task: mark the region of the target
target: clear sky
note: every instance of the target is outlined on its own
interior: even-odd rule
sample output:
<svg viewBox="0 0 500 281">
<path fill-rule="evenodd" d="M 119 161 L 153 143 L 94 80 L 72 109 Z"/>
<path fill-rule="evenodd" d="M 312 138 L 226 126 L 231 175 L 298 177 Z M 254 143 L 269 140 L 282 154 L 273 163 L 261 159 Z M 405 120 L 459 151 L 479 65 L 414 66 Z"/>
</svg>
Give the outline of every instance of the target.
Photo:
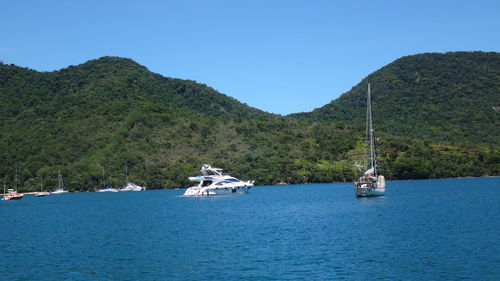
<svg viewBox="0 0 500 281">
<path fill-rule="evenodd" d="M 324 105 L 350 89 L 370 73 L 403 56 L 428 52 L 467 51 L 500 51 L 500 0 L 445 0 L 393 1 L 247 0 L 181 0 L 175 1 L 77 0 L 19 0 L 11 1 L 3 0 L 0 6 L 0 61 L 43 71 L 56 70 L 103 56 L 117 56 L 131 58 L 154 72 L 170 77 L 195 80 L 249 105 L 273 113 L 286 114 L 311 110 Z"/>
</svg>

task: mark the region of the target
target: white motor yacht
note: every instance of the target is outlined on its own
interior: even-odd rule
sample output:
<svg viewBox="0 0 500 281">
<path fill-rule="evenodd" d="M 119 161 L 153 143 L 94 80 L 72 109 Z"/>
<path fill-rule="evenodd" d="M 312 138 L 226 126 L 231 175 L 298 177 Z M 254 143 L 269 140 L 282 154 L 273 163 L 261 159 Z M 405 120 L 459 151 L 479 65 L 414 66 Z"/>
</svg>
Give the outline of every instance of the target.
<svg viewBox="0 0 500 281">
<path fill-rule="evenodd" d="M 219 195 L 240 194 L 247 193 L 250 188 L 254 185 L 254 181 L 242 181 L 229 175 L 222 174 L 222 169 L 213 167 L 209 164 L 203 164 L 201 171 L 202 175 L 193 177 L 189 177 L 189 180 L 200 183 L 198 185 L 188 188 L 184 194 L 184 196 L 202 196 Z"/>
</svg>

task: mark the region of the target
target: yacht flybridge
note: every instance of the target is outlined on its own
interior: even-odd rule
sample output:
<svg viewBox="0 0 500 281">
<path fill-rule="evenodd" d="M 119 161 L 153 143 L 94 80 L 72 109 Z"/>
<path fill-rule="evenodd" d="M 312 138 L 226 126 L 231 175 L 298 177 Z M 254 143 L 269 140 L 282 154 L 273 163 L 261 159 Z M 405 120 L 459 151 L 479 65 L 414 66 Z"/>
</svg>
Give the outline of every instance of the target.
<svg viewBox="0 0 500 281">
<path fill-rule="evenodd" d="M 254 185 L 254 181 L 242 181 L 229 175 L 222 174 L 222 169 L 213 167 L 209 164 L 203 164 L 201 171 L 202 175 L 193 177 L 189 177 L 189 180 L 195 182 L 199 182 L 198 185 L 188 188 L 184 194 L 184 196 L 200 196 L 219 195 L 240 194 L 247 193 L 249 189 Z"/>
</svg>

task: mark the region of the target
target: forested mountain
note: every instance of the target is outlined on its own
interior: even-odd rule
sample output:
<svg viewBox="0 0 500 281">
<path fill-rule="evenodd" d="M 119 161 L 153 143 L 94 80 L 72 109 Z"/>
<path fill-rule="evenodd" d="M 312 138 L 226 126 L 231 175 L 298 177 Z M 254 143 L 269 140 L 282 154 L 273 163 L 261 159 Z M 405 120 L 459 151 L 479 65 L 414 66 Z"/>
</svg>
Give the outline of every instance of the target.
<svg viewBox="0 0 500 281">
<path fill-rule="evenodd" d="M 444 144 L 494 145 L 498 148 L 500 141 L 500 53 L 467 52 L 433 53 L 414 55 L 401 58 L 373 73 L 349 91 L 330 103 L 309 113 L 299 113 L 291 116 L 316 121 L 324 120 L 362 125 L 365 121 L 367 82 L 371 82 L 374 119 L 376 129 L 395 135 L 422 139 Z"/>
<path fill-rule="evenodd" d="M 0 120 L 14 116 L 26 109 L 42 104 L 44 108 L 49 103 L 58 107 L 57 110 L 63 110 L 69 107 L 85 105 L 89 108 L 80 108 L 76 111 L 85 111 L 99 107 L 107 107 L 112 103 L 135 104 L 140 100 L 144 103 L 158 104 L 168 106 L 175 110 L 194 113 L 200 116 L 251 119 L 268 117 L 272 115 L 243 104 L 232 98 L 222 94 L 207 86 L 193 81 L 169 78 L 150 72 L 144 67 L 129 59 L 114 57 L 104 57 L 99 59 L 90 61 L 78 66 L 72 66 L 61 70 L 48 73 L 42 73 L 31 70 L 10 65 L 0 65 L 0 86 L 2 90 L 1 101 L 3 105 Z"/>
<path fill-rule="evenodd" d="M 358 174 L 353 163 L 361 159 L 364 124 L 310 121 L 311 117 L 302 116 L 304 120 L 270 114 L 243 104 L 204 85 L 192 81 L 163 77 L 128 59 L 112 57 L 105 57 L 53 72 L 40 72 L 12 65 L 0 64 L 0 176 L 8 187 L 15 186 L 16 167 L 20 191 L 38 190 L 42 182 L 46 189 L 53 189 L 57 183 L 57 172 L 60 168 L 69 190 L 92 190 L 104 185 L 103 174 L 107 184 L 117 186 L 124 184 L 127 165 L 130 181 L 153 188 L 165 188 L 184 187 L 190 184 L 186 177 L 197 174 L 202 163 L 211 163 L 242 179 L 255 179 L 259 185 L 273 184 L 283 181 L 290 183 L 350 181 Z M 441 145 L 406 137 L 397 137 L 380 131 L 380 163 L 389 179 L 424 178 L 494 175 L 500 174 L 500 154 L 497 147 L 464 148 L 456 145 Z M 351 120 L 357 120 L 353 113 Z"/>
</svg>

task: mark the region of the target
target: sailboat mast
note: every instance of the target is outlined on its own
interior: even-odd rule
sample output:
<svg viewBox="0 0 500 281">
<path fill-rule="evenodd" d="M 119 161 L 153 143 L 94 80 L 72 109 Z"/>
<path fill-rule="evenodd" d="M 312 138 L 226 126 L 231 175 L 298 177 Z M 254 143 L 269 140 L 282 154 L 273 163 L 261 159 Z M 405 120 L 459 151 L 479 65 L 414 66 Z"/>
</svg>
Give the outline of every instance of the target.
<svg viewBox="0 0 500 281">
<path fill-rule="evenodd" d="M 18 183 L 18 167 L 16 162 L 15 169 L 15 189 L 17 193 Z"/>
<path fill-rule="evenodd" d="M 59 168 L 58 171 L 58 183 L 59 183 L 58 185 L 59 189 L 62 188 L 62 176 Z"/>
<path fill-rule="evenodd" d="M 368 82 L 368 93 L 367 98 L 366 117 L 366 124 L 365 129 L 366 127 L 365 138 L 366 152 L 365 156 L 367 159 L 365 167 L 365 171 L 369 170 L 371 165 L 371 160 L 369 162 L 368 159 L 371 159 L 371 152 L 370 154 L 371 149 L 370 145 L 371 144 L 366 141 L 370 140 L 370 130 L 369 126 L 370 114 L 370 110 L 369 106 L 370 100 L 369 94 L 370 96 L 370 85 Z"/>
<path fill-rule="evenodd" d="M 369 143 L 370 149 L 370 162 L 371 168 L 375 169 L 374 170 L 374 174 L 375 176 L 377 175 L 376 166 L 375 152 L 374 133 L 372 118 L 371 97 L 371 92 L 370 83 L 368 83 L 368 87 L 367 108 L 367 119 L 369 134 L 370 145 Z"/>
<path fill-rule="evenodd" d="M 105 176 L 105 172 L 104 167 L 100 165 L 102 172 L 102 176 L 103 188 L 107 187 L 106 186 Z"/>
<path fill-rule="evenodd" d="M 128 163 L 126 163 L 125 175 L 126 179 L 125 185 L 128 185 Z"/>
</svg>

